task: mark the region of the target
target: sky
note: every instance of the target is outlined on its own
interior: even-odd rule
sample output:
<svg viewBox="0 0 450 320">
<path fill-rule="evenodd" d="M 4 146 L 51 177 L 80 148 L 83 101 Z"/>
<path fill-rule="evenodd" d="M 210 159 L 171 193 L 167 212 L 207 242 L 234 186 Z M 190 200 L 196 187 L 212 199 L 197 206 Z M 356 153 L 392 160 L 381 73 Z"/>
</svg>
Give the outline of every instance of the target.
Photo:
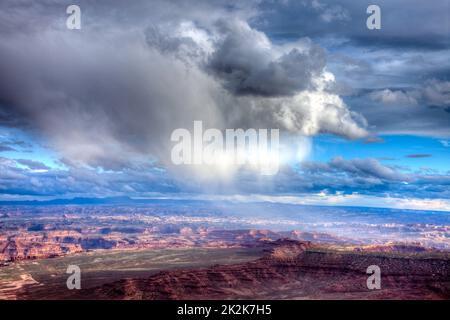
<svg viewBox="0 0 450 320">
<path fill-rule="evenodd" d="M 8 0 L 0 2 L 0 200 L 12 200 L 123 196 L 222 199 L 329 205 L 353 205 L 450 211 L 450 0 L 435 0 L 432 5 L 424 1 L 409 0 L 385 1 L 315 0 L 251 1 L 157 1 L 57 1 Z M 282 159 L 277 175 L 265 176 L 249 167 L 177 166 L 171 160 L 171 133 L 178 128 L 192 128 L 194 120 L 201 120 L 206 128 L 280 129 Z M 68 30 L 66 7 L 75 3 L 81 8 L 81 30 Z M 368 30 L 366 7 L 375 3 L 381 8 L 381 30 Z"/>
</svg>

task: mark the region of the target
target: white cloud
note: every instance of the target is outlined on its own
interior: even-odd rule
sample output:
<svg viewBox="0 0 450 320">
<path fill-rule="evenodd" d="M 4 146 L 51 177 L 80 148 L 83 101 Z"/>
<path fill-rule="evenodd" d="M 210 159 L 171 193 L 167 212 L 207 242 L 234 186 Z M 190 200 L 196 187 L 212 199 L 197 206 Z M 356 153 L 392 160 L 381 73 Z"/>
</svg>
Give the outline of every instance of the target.
<svg viewBox="0 0 450 320">
<path fill-rule="evenodd" d="M 388 105 L 396 105 L 415 106 L 420 104 L 424 107 L 430 106 L 447 108 L 450 107 L 450 81 L 441 81 L 434 79 L 432 79 L 425 82 L 423 87 L 418 89 L 398 90 L 385 89 L 371 92 L 369 96 L 372 100 Z"/>
<path fill-rule="evenodd" d="M 387 105 L 418 105 L 417 97 L 418 99 L 418 94 L 414 92 L 406 92 L 399 90 L 395 90 L 385 89 L 383 90 L 375 91 L 370 94 L 370 98 L 375 101 L 380 102 Z"/>
<path fill-rule="evenodd" d="M 319 18 L 327 23 L 335 21 L 350 21 L 350 15 L 348 10 L 339 5 L 330 5 L 320 2 L 317 0 L 311 0 L 311 7 L 320 13 Z"/>
<path fill-rule="evenodd" d="M 364 118 L 350 111 L 339 96 L 326 90 L 334 80 L 333 76 L 325 70 L 325 58 L 323 50 L 309 40 L 298 41 L 290 46 L 273 44 L 264 33 L 250 27 L 246 20 L 208 17 L 206 21 L 197 21 L 194 9 L 183 17 L 159 17 L 157 29 L 139 19 L 135 26 L 129 20 L 123 25 L 110 21 L 106 32 L 67 33 L 67 29 L 59 29 L 54 26 L 41 26 L 46 29 L 38 34 L 32 33 L 18 36 L 13 32 L 3 38 L 0 47 L 0 69 L 4 70 L 0 92 L 1 99 L 9 101 L 8 110 L 28 128 L 47 140 L 69 166 L 87 166 L 112 170 L 120 170 L 147 161 L 158 160 L 170 169 L 170 133 L 177 128 L 191 128 L 193 120 L 202 120 L 207 127 L 226 128 L 276 128 L 299 135 L 314 135 L 325 132 L 352 138 L 357 138 L 367 135 Z M 110 16 L 117 18 L 121 13 L 115 10 Z M 90 28 L 86 22 L 82 28 Z"/>
<path fill-rule="evenodd" d="M 440 143 L 445 147 L 450 147 L 450 140 L 440 140 Z"/>
<path fill-rule="evenodd" d="M 335 194 L 329 194 L 323 190 L 323 192 L 312 194 L 290 195 L 263 195 L 259 194 L 243 195 L 216 196 L 212 195 L 206 196 L 200 196 L 200 198 L 211 200 L 226 200 L 238 202 L 265 202 L 286 204 L 303 205 L 343 206 L 359 206 L 368 207 L 391 208 L 417 210 L 446 211 L 450 211 L 450 200 L 446 199 L 427 199 L 387 197 L 381 197 L 359 194 L 358 193 L 348 194 L 339 193 Z"/>
</svg>

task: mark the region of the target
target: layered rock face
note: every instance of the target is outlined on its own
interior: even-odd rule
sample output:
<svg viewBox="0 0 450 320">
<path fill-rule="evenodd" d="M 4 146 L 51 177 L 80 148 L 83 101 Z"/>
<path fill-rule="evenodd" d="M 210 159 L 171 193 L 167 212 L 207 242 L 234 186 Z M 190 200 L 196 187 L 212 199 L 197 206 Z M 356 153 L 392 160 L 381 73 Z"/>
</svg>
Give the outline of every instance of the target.
<svg viewBox="0 0 450 320">
<path fill-rule="evenodd" d="M 162 205 L 138 207 L 128 206 L 8 206 L 0 207 L 0 264 L 5 264 L 16 260 L 47 258 L 89 250 L 104 249 L 134 249 L 157 248 L 155 249 L 206 247 L 219 248 L 255 246 L 261 241 L 274 240 L 285 237 L 300 240 L 324 241 L 339 243 L 344 240 L 323 233 L 295 231 L 276 231 L 253 229 L 248 225 L 259 224 L 258 220 L 250 220 L 244 223 L 236 217 L 224 216 L 210 208 L 194 208 L 175 205 Z"/>
<path fill-rule="evenodd" d="M 103 229 L 98 227 L 94 228 L 84 228 L 80 232 L 71 230 L 47 230 L 33 231 L 23 230 L 12 232 L 0 238 L 0 262 L 15 261 L 20 260 L 46 258 L 75 253 L 88 250 L 103 249 L 138 249 L 153 248 L 157 249 L 170 248 L 205 247 L 223 248 L 228 247 L 248 247 L 257 246 L 264 241 L 274 241 L 280 238 L 287 237 L 294 239 L 310 239 L 338 241 L 325 234 L 314 234 L 296 231 L 290 232 L 275 232 L 267 230 L 218 230 L 199 227 L 195 229 L 187 227 L 179 228 L 166 233 L 159 229 L 144 228 L 139 230 L 127 228 L 112 231 Z"/>
<path fill-rule="evenodd" d="M 439 254 L 435 257 L 428 255 L 398 253 L 398 248 L 383 247 L 384 254 L 362 251 L 357 252 L 328 250 L 315 246 L 308 242 L 284 241 L 273 243 L 266 256 L 253 262 L 194 270 L 163 271 L 147 279 L 126 279 L 85 291 L 77 292 L 75 298 L 98 299 L 323 299 L 450 299 L 450 267 L 448 256 Z M 378 265 L 381 270 L 381 290 L 369 290 L 366 283 L 368 276 L 365 271 L 369 265 Z"/>
<path fill-rule="evenodd" d="M 0 261 L 13 261 L 29 259 L 33 259 L 46 258 L 81 252 L 83 251 L 82 247 L 76 243 L 66 243 L 48 236 L 47 234 L 37 235 L 23 234 L 25 235 L 14 235 L 0 241 Z"/>
</svg>

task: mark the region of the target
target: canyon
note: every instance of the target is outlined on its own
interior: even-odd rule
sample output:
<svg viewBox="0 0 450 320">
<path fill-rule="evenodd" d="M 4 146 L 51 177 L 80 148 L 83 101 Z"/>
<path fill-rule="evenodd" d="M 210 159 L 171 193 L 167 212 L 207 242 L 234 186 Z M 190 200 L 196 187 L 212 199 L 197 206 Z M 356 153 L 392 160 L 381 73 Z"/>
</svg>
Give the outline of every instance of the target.
<svg viewBox="0 0 450 320">
<path fill-rule="evenodd" d="M 266 244 L 266 254 L 257 260 L 231 265 L 216 265 L 209 268 L 163 271 L 144 279 L 129 278 L 75 293 L 67 298 L 100 299 L 147 299 L 151 300 L 180 299 L 354 299 L 450 299 L 450 273 L 449 254 L 419 251 L 414 248 L 393 249 L 388 246 L 381 253 L 359 248 L 359 251 L 337 250 L 311 243 L 284 239 Z M 380 290 L 369 290 L 366 285 L 367 276 L 366 270 L 369 265 L 378 265 L 382 271 L 382 286 Z"/>
<path fill-rule="evenodd" d="M 385 223 L 395 214 L 405 219 L 406 212 L 393 212 L 387 217 L 385 211 L 374 209 L 362 213 L 365 220 L 382 217 L 383 224 L 357 222 L 361 215 L 359 211 L 321 208 L 316 211 L 312 207 L 304 214 L 296 207 L 276 207 L 277 219 L 252 212 L 257 207 L 243 208 L 244 216 L 238 207 L 221 204 L 154 201 L 152 205 L 61 205 L 35 206 L 0 206 L 0 299 L 241 299 L 450 299 L 450 258 L 447 216 L 432 214 L 435 223 Z M 66 285 L 67 275 L 66 270 L 69 265 L 79 266 L 82 275 L 81 290 L 69 290 Z M 381 290 L 370 290 L 367 286 L 367 268 L 374 265 L 381 269 Z M 322 214 L 323 222 L 319 222 L 315 214 Z M 357 229 L 347 232 L 349 226 Z"/>
</svg>

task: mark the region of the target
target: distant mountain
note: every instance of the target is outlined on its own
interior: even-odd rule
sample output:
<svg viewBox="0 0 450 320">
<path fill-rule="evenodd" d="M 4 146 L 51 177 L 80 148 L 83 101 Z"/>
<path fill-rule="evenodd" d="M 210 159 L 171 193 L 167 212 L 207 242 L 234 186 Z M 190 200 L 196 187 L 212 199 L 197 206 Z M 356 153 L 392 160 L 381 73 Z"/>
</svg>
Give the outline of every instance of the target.
<svg viewBox="0 0 450 320">
<path fill-rule="evenodd" d="M 55 205 L 76 204 L 102 204 L 123 202 L 124 203 L 128 203 L 133 199 L 126 197 L 122 197 L 100 198 L 92 198 L 76 197 L 78 198 L 64 199 L 42 200 L 35 200 L 13 201 L 0 201 L 0 205 Z"/>
<path fill-rule="evenodd" d="M 0 201 L 0 206 L 3 205 L 99 205 L 120 204 L 124 205 L 129 204 L 144 204 L 167 203 L 178 203 L 183 202 L 184 204 L 195 203 L 207 203 L 211 201 L 199 200 L 171 199 L 160 199 L 156 198 L 148 199 L 135 199 L 128 197 L 124 196 L 122 197 L 110 197 L 98 198 L 78 197 L 67 199 L 39 200 L 8 201 Z"/>
</svg>

